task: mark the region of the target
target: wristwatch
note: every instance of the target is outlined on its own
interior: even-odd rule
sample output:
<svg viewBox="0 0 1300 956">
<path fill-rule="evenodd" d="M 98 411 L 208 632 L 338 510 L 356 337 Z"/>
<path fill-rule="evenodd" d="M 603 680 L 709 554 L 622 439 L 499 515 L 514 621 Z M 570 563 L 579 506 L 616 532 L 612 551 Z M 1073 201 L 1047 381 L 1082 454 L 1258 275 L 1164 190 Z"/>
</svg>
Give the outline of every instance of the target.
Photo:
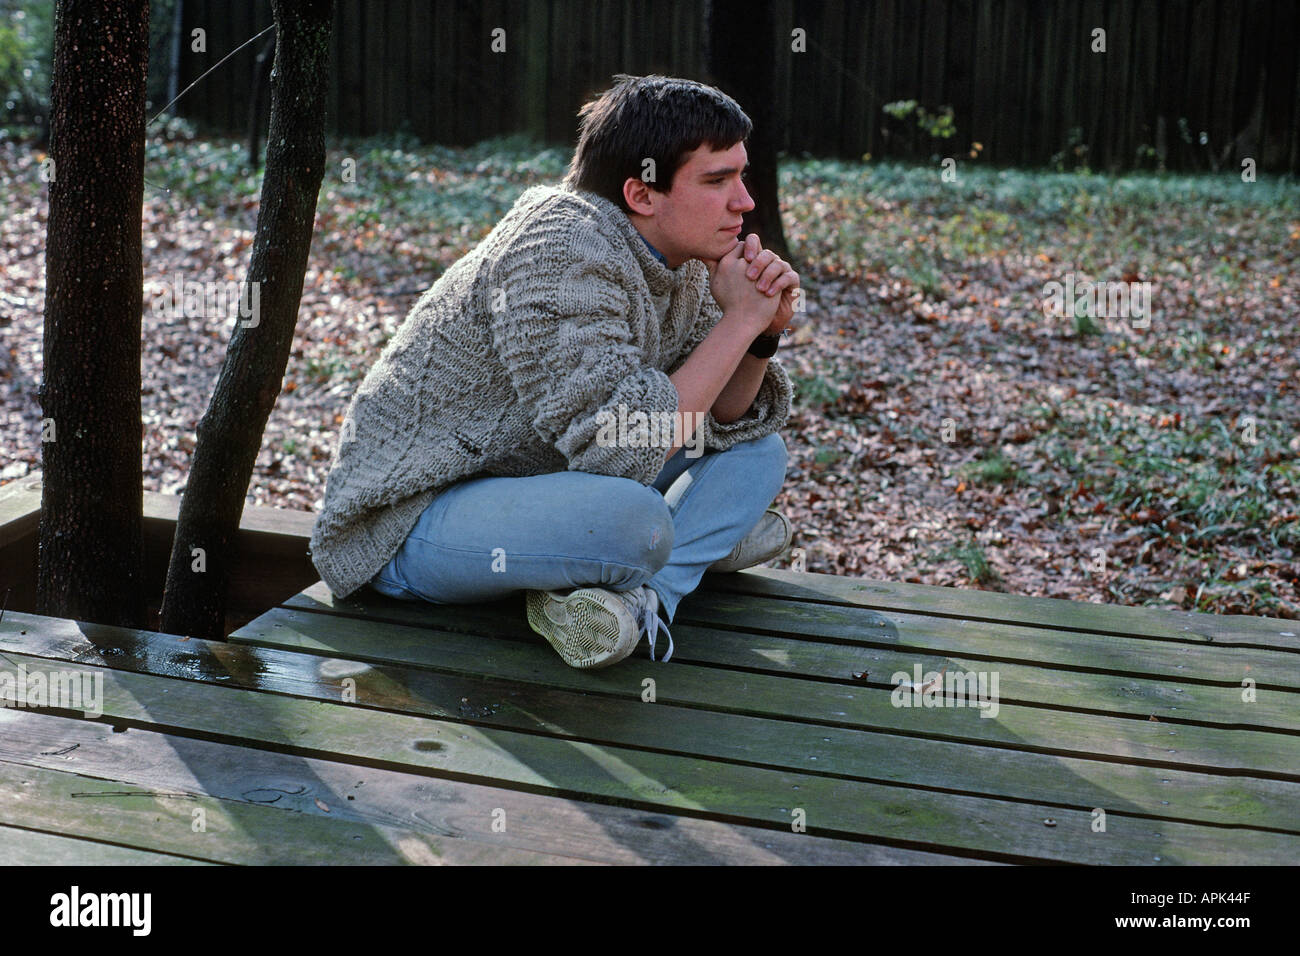
<svg viewBox="0 0 1300 956">
<path fill-rule="evenodd" d="M 748 354 L 764 359 L 772 357 L 776 353 L 781 339 L 780 335 L 759 334 L 753 341 L 748 350 Z"/>
</svg>

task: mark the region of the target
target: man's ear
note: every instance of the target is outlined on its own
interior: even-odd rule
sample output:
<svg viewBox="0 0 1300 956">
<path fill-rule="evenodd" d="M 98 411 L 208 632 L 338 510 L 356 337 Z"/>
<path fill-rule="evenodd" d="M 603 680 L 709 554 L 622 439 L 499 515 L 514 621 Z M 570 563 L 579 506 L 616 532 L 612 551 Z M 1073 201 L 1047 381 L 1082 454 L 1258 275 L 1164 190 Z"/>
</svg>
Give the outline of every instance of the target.
<svg viewBox="0 0 1300 956">
<path fill-rule="evenodd" d="M 624 200 L 631 212 L 644 216 L 653 216 L 653 206 L 652 191 L 649 184 L 638 178 L 630 177 L 624 181 L 623 192 Z"/>
</svg>

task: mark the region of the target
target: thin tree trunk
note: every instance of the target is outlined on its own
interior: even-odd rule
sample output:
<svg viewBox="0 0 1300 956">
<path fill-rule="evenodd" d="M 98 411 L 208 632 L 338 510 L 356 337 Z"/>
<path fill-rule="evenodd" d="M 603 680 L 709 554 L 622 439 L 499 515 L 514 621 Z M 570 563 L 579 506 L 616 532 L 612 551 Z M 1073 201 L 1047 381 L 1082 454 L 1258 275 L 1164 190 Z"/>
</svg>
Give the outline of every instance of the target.
<svg viewBox="0 0 1300 956">
<path fill-rule="evenodd" d="M 256 57 L 254 72 L 254 79 L 250 102 L 247 133 L 248 145 L 248 167 L 254 171 L 260 166 L 260 134 L 262 125 L 264 93 L 273 64 L 273 55 L 275 43 L 274 33 Z"/>
<path fill-rule="evenodd" d="M 773 250 L 783 259 L 793 262 L 783 231 L 779 203 L 776 114 L 775 107 L 775 58 L 779 55 L 789 56 L 789 51 L 778 52 L 773 24 L 774 12 L 772 0 L 713 0 L 710 6 L 708 43 L 710 70 L 714 84 L 738 102 L 750 118 L 754 127 L 746 147 L 750 165 L 749 188 L 756 207 L 744 216 L 743 233 L 756 232 L 764 248 Z"/>
<path fill-rule="evenodd" d="M 142 209 L 149 10 L 147 0 L 109 4 L 88 0 L 57 0 L 51 102 L 50 192 L 46 247 L 47 282 L 41 387 L 43 477 L 37 589 L 37 613 L 121 626 L 143 627 L 142 542 L 142 455 L 140 353 L 143 302 Z"/>
<path fill-rule="evenodd" d="M 272 0 L 277 40 L 271 88 L 271 115 L 261 201 L 242 310 L 256 313 L 246 318 L 239 316 L 209 408 L 200 422 L 193 464 L 182 502 L 168 572 L 160 625 L 164 631 L 212 639 L 223 639 L 230 570 L 237 559 L 237 533 L 249 483 L 266 423 L 280 390 L 294 334 L 325 160 L 324 131 L 333 0 Z M 252 310 L 254 289 L 259 308 Z"/>
</svg>

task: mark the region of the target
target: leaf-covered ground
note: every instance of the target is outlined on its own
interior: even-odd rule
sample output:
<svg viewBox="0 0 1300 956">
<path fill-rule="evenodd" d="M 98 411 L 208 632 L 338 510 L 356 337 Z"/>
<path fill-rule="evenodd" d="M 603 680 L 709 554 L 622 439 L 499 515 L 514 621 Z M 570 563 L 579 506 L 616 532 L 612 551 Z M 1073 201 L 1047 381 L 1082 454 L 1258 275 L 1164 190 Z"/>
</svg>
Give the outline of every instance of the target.
<svg viewBox="0 0 1300 956">
<path fill-rule="evenodd" d="M 1094 601 L 1300 617 L 1300 346 L 1299 309 L 1300 188 L 1275 179 L 998 171 L 964 162 L 954 183 L 927 167 L 804 160 L 782 166 L 783 213 L 808 295 L 808 314 L 781 354 L 797 385 L 796 410 L 786 434 L 793 461 L 779 504 L 791 519 L 808 570 Z M 250 487 L 249 502 L 309 510 L 318 503 L 347 399 L 419 294 L 490 229 L 526 186 L 559 179 L 568 156 L 512 138 L 458 151 L 389 139 L 332 143 L 294 351 Z M 143 448 L 147 490 L 182 491 L 194 439 L 235 320 L 172 317 L 152 307 L 173 280 L 237 282 L 246 272 L 258 205 L 259 176 L 247 171 L 238 142 L 156 137 L 146 154 Z M 39 468 L 41 342 L 47 190 L 32 146 L 0 135 L 0 428 L 0 482 Z M 1076 282 L 1151 282 L 1153 308 L 1145 327 L 1133 318 L 1047 315 L 1044 286 L 1072 273 Z"/>
</svg>

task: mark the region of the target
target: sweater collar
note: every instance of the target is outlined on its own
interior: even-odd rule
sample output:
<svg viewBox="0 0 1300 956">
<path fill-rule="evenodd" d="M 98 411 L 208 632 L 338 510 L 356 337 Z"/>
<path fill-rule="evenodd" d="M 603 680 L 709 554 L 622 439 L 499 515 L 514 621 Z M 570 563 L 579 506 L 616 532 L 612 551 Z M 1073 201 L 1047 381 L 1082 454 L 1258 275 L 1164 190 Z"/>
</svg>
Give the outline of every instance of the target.
<svg viewBox="0 0 1300 956">
<path fill-rule="evenodd" d="M 675 269 L 670 269 L 662 255 L 649 244 L 635 227 L 625 212 L 617 205 L 597 194 L 581 190 L 574 190 L 577 194 L 590 203 L 625 237 L 629 248 L 642 270 L 652 294 L 658 296 L 669 295 L 693 277 L 698 263 L 689 259 Z"/>
</svg>

